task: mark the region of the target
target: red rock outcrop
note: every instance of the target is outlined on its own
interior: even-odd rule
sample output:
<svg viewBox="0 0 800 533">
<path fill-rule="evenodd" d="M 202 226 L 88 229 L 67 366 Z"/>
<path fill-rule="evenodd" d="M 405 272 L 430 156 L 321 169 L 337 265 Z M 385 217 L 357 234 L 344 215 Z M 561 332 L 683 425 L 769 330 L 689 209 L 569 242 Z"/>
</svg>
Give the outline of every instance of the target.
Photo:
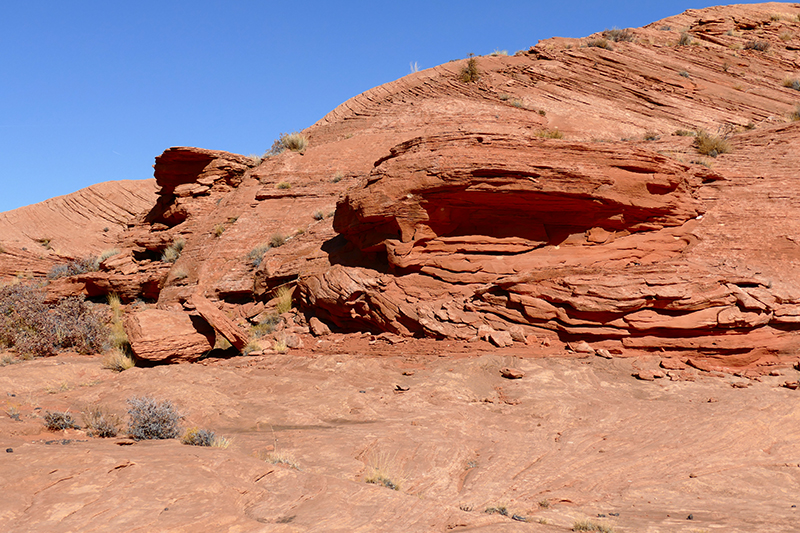
<svg viewBox="0 0 800 533">
<path fill-rule="evenodd" d="M 304 132 L 310 143 L 303 155 L 288 151 L 259 161 L 235 154 L 194 148 L 171 148 L 156 159 L 157 200 L 138 215 L 117 243 L 122 252 L 102 263 L 99 270 L 52 282 L 51 293 L 120 294 L 125 302 L 142 297 L 164 310 L 185 313 L 193 294 L 202 294 L 243 329 L 274 311 L 278 287 L 297 283 L 294 299 L 308 317 L 316 316 L 341 329 L 471 339 L 482 326 L 511 335 L 517 343 L 531 335 L 587 342 L 607 353 L 669 350 L 676 358 L 703 358 L 713 364 L 751 365 L 791 357 L 800 318 L 799 274 L 791 266 L 799 255 L 800 217 L 795 217 L 799 124 L 791 120 L 798 93 L 782 82 L 796 70 L 797 8 L 780 3 L 694 10 L 627 32 L 624 40 L 609 34 L 607 47 L 589 46 L 591 39 L 549 39 L 513 56 L 477 57 L 480 80 L 466 84 L 457 77 L 464 62 L 453 62 L 405 77 L 351 98 Z M 726 137 L 734 150 L 714 158 L 698 154 L 688 132 L 701 128 Z M 184 248 L 168 262 L 162 255 L 180 242 Z M 23 252 L 13 250 L 15 261 L 26 270 Z M 26 272 L 39 277 L 45 271 L 30 264 Z M 264 310 L 246 313 L 258 303 Z"/>
</svg>

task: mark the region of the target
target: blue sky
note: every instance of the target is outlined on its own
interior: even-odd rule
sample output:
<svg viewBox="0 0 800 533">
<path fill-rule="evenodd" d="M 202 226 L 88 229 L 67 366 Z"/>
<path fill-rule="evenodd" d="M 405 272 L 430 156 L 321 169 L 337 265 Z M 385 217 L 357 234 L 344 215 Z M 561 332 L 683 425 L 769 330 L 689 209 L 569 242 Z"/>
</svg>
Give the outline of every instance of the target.
<svg viewBox="0 0 800 533">
<path fill-rule="evenodd" d="M 263 154 L 280 132 L 305 129 L 349 97 L 408 74 L 413 61 L 423 69 L 474 53 L 481 55 L 500 49 L 513 53 L 552 36 L 580 37 L 611 27 L 637 27 L 688 9 L 711 6 L 714 2 L 676 1 L 508 1 L 497 3 L 470 1 L 340 2 L 174 1 L 170 0 L 125 2 L 6 0 L 0 20 L 0 145 L 2 190 L 0 212 L 68 193 L 100 181 L 151 178 L 154 157 L 170 146 L 197 146 L 246 154 Z"/>
</svg>

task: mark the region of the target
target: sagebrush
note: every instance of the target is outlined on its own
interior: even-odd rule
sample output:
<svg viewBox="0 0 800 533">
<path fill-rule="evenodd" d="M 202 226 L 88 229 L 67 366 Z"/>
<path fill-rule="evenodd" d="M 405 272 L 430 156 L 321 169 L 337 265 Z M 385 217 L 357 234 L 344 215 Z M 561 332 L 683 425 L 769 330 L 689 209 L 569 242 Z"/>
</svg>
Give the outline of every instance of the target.
<svg viewBox="0 0 800 533">
<path fill-rule="evenodd" d="M 167 400 L 159 401 L 151 397 L 130 397 L 127 402 L 130 406 L 128 410 L 129 419 L 128 432 L 135 439 L 140 440 L 177 438 L 181 434 L 179 422 L 183 417 L 171 401 Z"/>
<path fill-rule="evenodd" d="M 38 285 L 19 283 L 0 287 L 0 343 L 8 347 L 14 347 L 20 355 L 45 356 L 52 355 L 63 349 L 71 349 L 84 354 L 103 352 L 108 342 L 109 334 L 106 312 L 86 301 L 81 297 L 74 296 L 62 299 L 52 305 L 47 303 L 44 288 Z"/>
</svg>

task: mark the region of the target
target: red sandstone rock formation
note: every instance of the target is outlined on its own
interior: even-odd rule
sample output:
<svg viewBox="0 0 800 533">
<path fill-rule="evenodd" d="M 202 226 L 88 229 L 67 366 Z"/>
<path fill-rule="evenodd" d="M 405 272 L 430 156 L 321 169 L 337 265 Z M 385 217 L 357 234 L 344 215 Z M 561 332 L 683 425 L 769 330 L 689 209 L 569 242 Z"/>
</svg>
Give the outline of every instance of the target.
<svg viewBox="0 0 800 533">
<path fill-rule="evenodd" d="M 799 254 L 800 230 L 795 204 L 800 123 L 791 120 L 798 93 L 781 82 L 796 70 L 796 46 L 782 36 L 799 29 L 794 6 L 766 4 L 692 10 L 629 32 L 633 41 L 611 42 L 609 49 L 587 46 L 588 39 L 550 39 L 514 56 L 478 57 L 481 78 L 476 84 L 460 82 L 458 61 L 416 73 L 352 98 L 305 131 L 310 146 L 302 155 L 288 151 L 259 162 L 236 154 L 193 148 L 171 148 L 156 159 L 157 201 L 142 209 L 116 243 L 122 252 L 102 263 L 99 270 L 52 282 L 53 296 L 79 292 L 95 297 L 115 291 L 127 302 L 140 297 L 176 314 L 192 311 L 191 295 L 201 293 L 245 328 L 275 309 L 278 287 L 297 284 L 294 300 L 308 318 L 315 316 L 344 331 L 367 331 L 466 339 L 476 338 L 481 325 L 521 340 L 532 335 L 565 342 L 582 340 L 609 354 L 665 349 L 677 358 L 707 361 L 713 366 L 767 364 L 793 355 L 800 312 L 799 275 L 792 266 Z M 676 134 L 701 128 L 728 138 L 734 150 L 714 158 L 698 154 L 691 137 Z M 39 277 L 46 273 L 13 249 L 14 267 Z M 161 257 L 179 241 L 186 244 L 172 263 Z M 681 46 L 679 28 L 686 29 L 693 43 Z M 548 139 L 557 129 L 565 138 Z"/>
</svg>

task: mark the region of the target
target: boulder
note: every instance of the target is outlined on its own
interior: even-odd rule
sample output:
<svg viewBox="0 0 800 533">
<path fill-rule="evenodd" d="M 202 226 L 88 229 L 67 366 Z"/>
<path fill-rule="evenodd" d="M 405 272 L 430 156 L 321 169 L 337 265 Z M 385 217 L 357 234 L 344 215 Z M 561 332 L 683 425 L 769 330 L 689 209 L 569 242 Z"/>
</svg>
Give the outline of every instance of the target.
<svg viewBox="0 0 800 533">
<path fill-rule="evenodd" d="M 215 330 L 229 341 L 236 349 L 240 351 L 247 345 L 249 338 L 248 333 L 238 326 L 230 319 L 208 299 L 201 295 L 196 293 L 191 297 L 190 301 L 197 311 Z"/>
<path fill-rule="evenodd" d="M 137 358 L 153 362 L 193 362 L 214 347 L 214 330 L 200 317 L 181 312 L 176 312 L 157 309 L 148 309 L 126 315 L 125 327 L 133 353 Z"/>
</svg>

